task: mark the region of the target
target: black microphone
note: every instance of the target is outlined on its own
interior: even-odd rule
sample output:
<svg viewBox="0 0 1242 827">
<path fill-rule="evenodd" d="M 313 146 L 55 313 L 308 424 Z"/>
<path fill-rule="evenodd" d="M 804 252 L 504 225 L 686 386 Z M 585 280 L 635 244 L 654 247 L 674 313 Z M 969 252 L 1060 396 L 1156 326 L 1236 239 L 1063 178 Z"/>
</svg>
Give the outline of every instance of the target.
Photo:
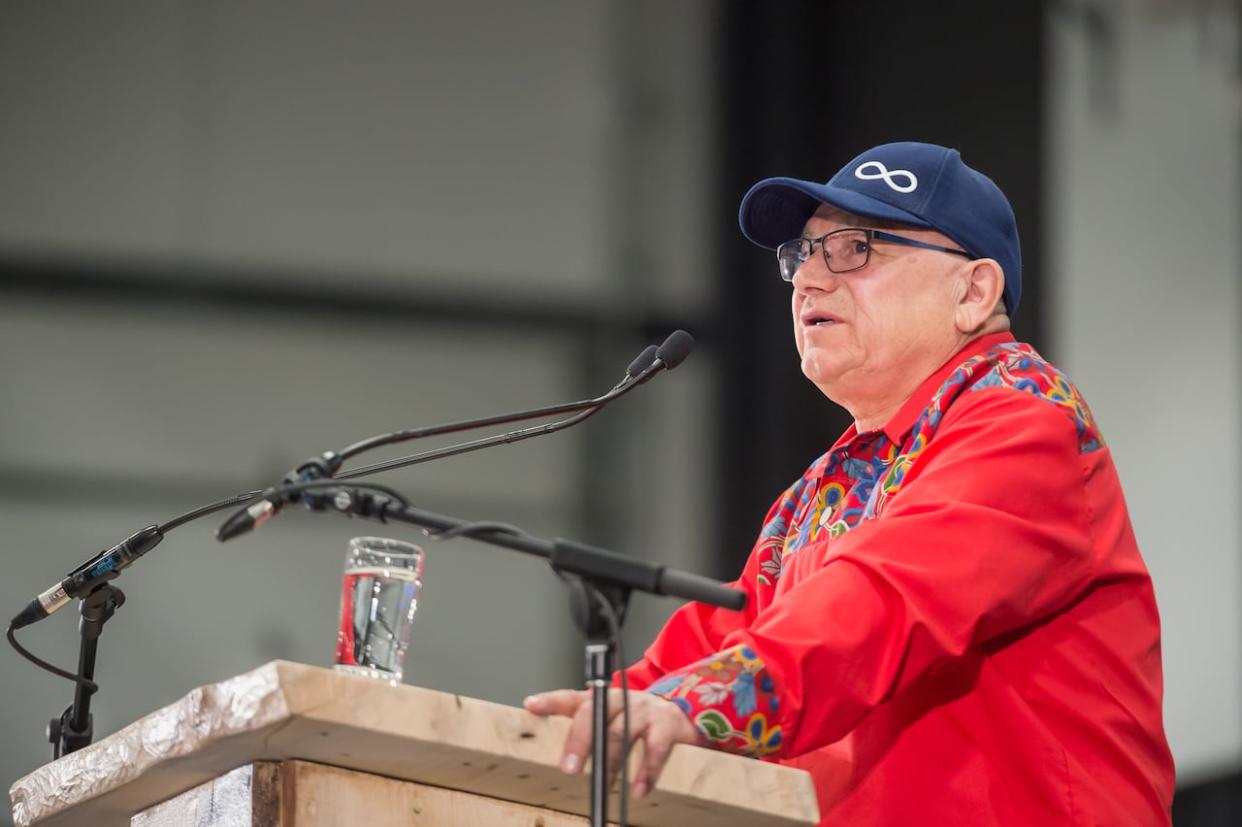
<svg viewBox="0 0 1242 827">
<path fill-rule="evenodd" d="M 356 469 L 340 477 L 344 479 L 435 459 L 551 433 L 582 421 L 625 393 L 646 382 L 662 370 L 670 370 L 685 360 L 694 345 L 693 336 L 682 330 L 676 330 L 659 347 L 647 346 L 630 364 L 622 381 L 606 394 L 591 400 L 416 430 L 405 431 L 371 438 L 336 453 L 328 452 L 303 464 L 284 478 L 281 487 L 267 489 L 261 497 L 231 515 L 216 531 L 217 540 L 224 542 L 253 530 L 272 518 L 289 503 L 301 501 L 313 510 L 323 510 L 327 500 L 327 494 L 303 489 L 290 491 L 288 487 L 327 478 L 335 478 L 343 460 L 369 449 L 401 441 L 525 419 L 544 417 L 557 413 L 577 413 L 566 420 L 452 446 Z"/>
<path fill-rule="evenodd" d="M 11 622 L 11 627 L 15 629 L 29 625 L 48 616 L 69 603 L 72 599 L 84 596 L 96 586 L 115 578 L 121 571 L 160 543 L 165 537 L 158 525 L 151 525 L 140 530 L 120 543 L 104 551 L 82 564 L 65 578 L 42 593 L 28 604 Z"/>
<path fill-rule="evenodd" d="M 650 345 L 641 352 L 630 364 L 627 369 L 625 378 L 622 382 L 632 379 L 640 374 L 645 370 L 654 362 L 658 349 L 656 345 Z"/>
<path fill-rule="evenodd" d="M 654 349 L 654 357 L 645 368 L 640 369 L 633 377 L 633 384 L 644 384 L 662 370 L 673 370 L 687 358 L 694 346 L 694 339 L 688 332 L 679 329 L 670 334 L 660 346 Z M 639 364 L 640 360 L 646 357 L 651 348 L 647 348 L 631 366 L 631 368 Z"/>
<path fill-rule="evenodd" d="M 256 500 L 232 514 L 216 531 L 217 541 L 224 542 L 256 529 L 281 511 L 289 503 L 301 501 L 314 511 L 323 508 L 325 495 L 304 490 L 285 494 L 276 488 L 269 488 Z M 482 419 L 415 431 L 410 431 L 371 439 L 338 453 L 330 451 L 306 461 L 283 478 L 282 487 L 332 478 L 340 468 L 345 457 L 379 445 L 390 438 L 400 435 L 402 440 L 458 430 L 462 427 L 476 427 L 478 422 L 508 421 L 512 415 Z M 630 364 L 622 381 L 614 388 L 614 392 L 632 381 L 654 364 L 659 349 L 653 345 L 644 349 Z M 538 410 L 518 413 L 516 417 L 523 418 L 539 414 Z M 551 410 L 561 410 L 568 406 L 556 406 Z"/>
<path fill-rule="evenodd" d="M 681 364 L 688 356 L 694 345 L 694 339 L 688 332 L 679 329 L 670 334 L 656 351 L 655 358 L 663 363 L 665 369 L 672 370 Z"/>
<path fill-rule="evenodd" d="M 652 348 L 648 347 L 631 362 L 623 379 L 607 393 L 600 397 L 568 403 L 414 429 L 408 429 L 371 437 L 349 446 L 336 453 L 323 454 L 321 458 L 311 459 L 308 464 L 325 467 L 322 459 L 330 457 L 330 462 L 326 467 L 326 472 L 316 478 L 335 477 L 341 463 L 358 455 L 375 449 L 402 442 L 469 430 L 508 424 L 513 422 L 542 418 L 596 408 L 609 401 L 625 388 L 635 381 L 642 382 L 650 377 L 655 360 L 653 356 L 648 355 Z M 300 481 L 308 481 L 299 473 Z M 304 471 L 305 465 L 299 467 L 298 472 Z"/>
</svg>

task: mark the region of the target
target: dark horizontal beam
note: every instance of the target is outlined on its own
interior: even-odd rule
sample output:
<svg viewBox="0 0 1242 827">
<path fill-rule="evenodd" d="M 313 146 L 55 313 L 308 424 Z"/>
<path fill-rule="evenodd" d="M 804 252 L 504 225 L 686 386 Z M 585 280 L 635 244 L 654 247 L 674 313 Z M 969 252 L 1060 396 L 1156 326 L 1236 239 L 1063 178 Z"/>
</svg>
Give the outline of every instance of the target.
<svg viewBox="0 0 1242 827">
<path fill-rule="evenodd" d="M 135 503 L 164 503 L 171 512 L 160 519 L 173 517 L 177 507 L 184 503 L 182 511 L 263 486 L 252 484 L 248 487 L 239 479 L 153 472 L 105 471 L 84 468 L 71 470 L 38 466 L 0 463 L 0 498 L 10 502 L 59 503 L 68 507 L 87 504 L 106 506 L 131 506 Z"/>
<path fill-rule="evenodd" d="M 600 307 L 562 304 L 516 295 L 512 291 L 450 290 L 410 286 L 390 290 L 380 285 L 351 283 L 345 273 L 335 282 L 299 280 L 290 274 L 275 271 L 173 264 L 112 263 L 53 259 L 0 254 L 0 295 L 23 296 L 78 302 L 128 302 L 136 306 L 170 305 L 235 315 L 274 315 L 313 319 L 352 320 L 375 324 L 442 323 L 457 326 L 500 328 L 512 331 L 558 332 L 584 336 L 610 333 L 656 339 L 679 327 L 690 329 L 698 338 L 711 340 L 713 323 L 697 314 L 672 313 L 631 303 L 618 308 L 615 302 L 602 301 Z"/>
</svg>

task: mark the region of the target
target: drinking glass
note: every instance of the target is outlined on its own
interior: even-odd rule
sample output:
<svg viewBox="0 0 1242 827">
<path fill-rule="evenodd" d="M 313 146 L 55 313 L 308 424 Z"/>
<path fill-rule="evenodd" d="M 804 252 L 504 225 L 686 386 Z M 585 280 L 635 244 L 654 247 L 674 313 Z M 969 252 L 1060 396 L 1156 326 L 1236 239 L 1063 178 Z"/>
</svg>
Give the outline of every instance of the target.
<svg viewBox="0 0 1242 827">
<path fill-rule="evenodd" d="M 358 537 L 350 540 L 344 571 L 334 669 L 347 673 L 385 679 L 394 685 L 402 680 L 404 659 L 423 578 L 424 552 L 420 547 L 397 540 L 375 537 Z"/>
</svg>

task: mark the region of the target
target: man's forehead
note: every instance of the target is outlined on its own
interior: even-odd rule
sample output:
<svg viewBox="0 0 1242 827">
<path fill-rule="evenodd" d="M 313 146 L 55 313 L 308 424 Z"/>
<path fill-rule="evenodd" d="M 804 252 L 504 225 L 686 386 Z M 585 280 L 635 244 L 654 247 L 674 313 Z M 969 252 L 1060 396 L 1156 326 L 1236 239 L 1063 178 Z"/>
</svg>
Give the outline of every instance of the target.
<svg viewBox="0 0 1242 827">
<path fill-rule="evenodd" d="M 807 221 L 807 226 L 811 226 L 812 222 L 819 223 L 830 222 L 850 226 L 857 226 L 869 219 L 848 212 L 827 204 L 821 204 Z"/>
<path fill-rule="evenodd" d="M 877 229 L 905 231 L 918 231 L 927 229 L 888 220 L 871 218 L 851 213 L 828 204 L 821 204 L 804 225 L 802 236 L 806 238 L 815 238 L 833 230 L 846 227 L 859 227 Z"/>
</svg>

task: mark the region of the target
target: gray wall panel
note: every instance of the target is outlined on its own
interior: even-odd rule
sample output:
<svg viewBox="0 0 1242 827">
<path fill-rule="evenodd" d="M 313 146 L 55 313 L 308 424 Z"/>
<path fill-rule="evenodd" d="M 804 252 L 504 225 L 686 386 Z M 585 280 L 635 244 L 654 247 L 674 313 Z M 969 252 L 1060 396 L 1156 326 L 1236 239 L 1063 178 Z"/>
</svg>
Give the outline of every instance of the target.
<svg viewBox="0 0 1242 827">
<path fill-rule="evenodd" d="M 1106 22 L 1116 27 L 1112 51 L 1063 17 L 1053 18 L 1051 145 L 1053 176 L 1049 215 L 1053 308 L 1049 315 L 1060 362 L 1082 388 L 1097 417 L 1121 474 L 1138 540 L 1153 577 L 1162 620 L 1166 727 L 1183 784 L 1242 763 L 1242 546 L 1239 422 L 1242 418 L 1241 262 L 1237 240 L 1242 172 L 1238 141 L 1237 41 L 1206 34 L 1234 31 L 1237 23 L 1224 8 L 1181 6 L 1163 10 L 1120 4 Z"/>
<path fill-rule="evenodd" d="M 711 5 L 603 2 L 315 3 L 53 3 L 0 5 L 0 259 L 6 278 L 0 320 L 0 523 L 6 530 L 0 600 L 14 614 L 29 598 L 103 546 L 197 504 L 269 482 L 309 454 L 379 432 L 591 396 L 610 386 L 648 337 L 653 318 L 707 317 L 712 288 L 703 224 L 711 169 Z M 234 544 L 214 543 L 214 519 L 182 528 L 118 581 L 129 597 L 101 641 L 96 732 L 101 736 L 200 684 L 222 679 L 276 656 L 324 665 L 330 660 L 345 539 L 378 527 L 293 511 Z M 428 508 L 470 518 L 502 519 L 544 536 L 567 536 L 699 570 L 711 535 L 713 414 L 707 400 L 719 366 L 704 354 L 571 432 L 381 477 Z M 566 621 L 563 586 L 537 561 L 462 540 L 428 546 L 427 581 L 407 670 L 409 682 L 512 703 L 536 688 L 581 684 L 580 641 Z M 42 722 L 68 705 L 72 687 L 7 654 L 1 656 L 0 775 L 7 783 L 45 761 Z M 68 667 L 78 648 L 73 608 L 22 633 L 35 651 Z M 630 620 L 630 655 L 636 655 L 675 602 L 636 598 Z M 405 322 L 365 306 L 387 299 L 444 310 Z M 337 314 L 332 297 L 357 288 L 361 303 Z M 146 296 L 136 285 L 164 281 L 185 287 Z M 32 272 L 69 274 L 56 288 L 39 284 Z M 212 303 L 215 282 L 229 286 L 228 299 Z M 240 309 L 239 296 L 267 296 Z M 101 288 L 74 293 L 85 278 Z"/>
</svg>

